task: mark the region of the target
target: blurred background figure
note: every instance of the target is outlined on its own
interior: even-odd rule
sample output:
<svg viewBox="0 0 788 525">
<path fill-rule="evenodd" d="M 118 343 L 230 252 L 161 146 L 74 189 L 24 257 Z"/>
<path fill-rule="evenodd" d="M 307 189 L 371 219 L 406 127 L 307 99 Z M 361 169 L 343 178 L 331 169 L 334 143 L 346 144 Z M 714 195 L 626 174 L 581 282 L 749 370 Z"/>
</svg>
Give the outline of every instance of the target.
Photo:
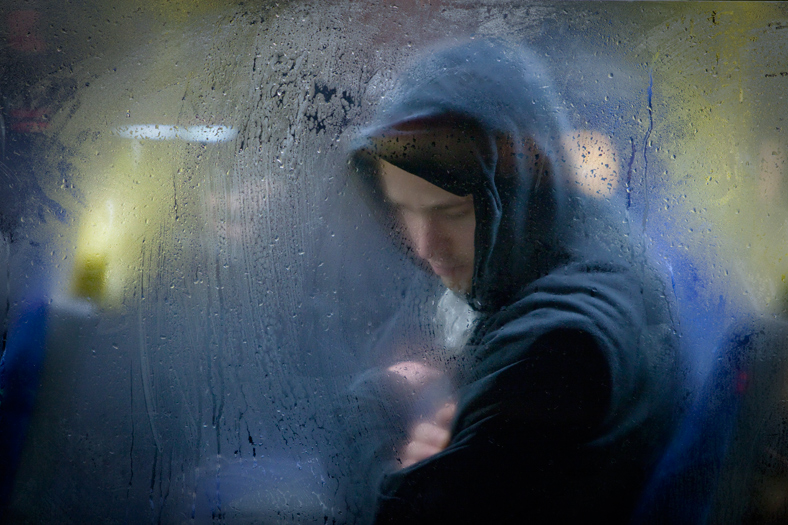
<svg viewBox="0 0 788 525">
<path fill-rule="evenodd" d="M 27 172 L 30 168 L 30 156 L 33 148 L 28 137 L 47 128 L 45 109 L 34 107 L 30 98 L 26 108 L 13 78 L 18 71 L 9 57 L 40 64 L 39 55 L 45 51 L 46 44 L 40 33 L 40 13 L 37 9 L 9 10 L 3 18 L 4 50 L 5 60 L 0 61 L 0 169 L 0 270 L 0 303 L 2 307 L 2 345 L 0 349 L 0 521 L 4 521 L 28 428 L 32 417 L 46 351 L 46 341 L 49 312 L 49 280 L 47 274 L 35 271 L 41 267 L 42 248 L 47 244 L 24 227 L 24 222 L 46 217 L 59 220 L 65 219 L 62 208 L 46 196 L 38 183 Z M 23 283 L 16 280 L 20 268 L 26 267 L 39 274 Z"/>
</svg>

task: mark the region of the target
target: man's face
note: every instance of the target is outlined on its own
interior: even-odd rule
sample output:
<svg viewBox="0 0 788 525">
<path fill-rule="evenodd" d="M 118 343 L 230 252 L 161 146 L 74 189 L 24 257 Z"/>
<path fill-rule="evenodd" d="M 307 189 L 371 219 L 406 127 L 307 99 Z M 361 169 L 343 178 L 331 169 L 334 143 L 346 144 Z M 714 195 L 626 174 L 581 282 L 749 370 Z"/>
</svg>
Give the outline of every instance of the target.
<svg viewBox="0 0 788 525">
<path fill-rule="evenodd" d="M 468 293 L 471 288 L 474 266 L 474 237 L 476 221 L 472 195 L 457 196 L 387 162 L 380 160 L 381 181 L 386 198 L 396 210 L 398 223 L 411 247 L 420 258 L 426 261 L 449 289 L 461 293 Z"/>
</svg>

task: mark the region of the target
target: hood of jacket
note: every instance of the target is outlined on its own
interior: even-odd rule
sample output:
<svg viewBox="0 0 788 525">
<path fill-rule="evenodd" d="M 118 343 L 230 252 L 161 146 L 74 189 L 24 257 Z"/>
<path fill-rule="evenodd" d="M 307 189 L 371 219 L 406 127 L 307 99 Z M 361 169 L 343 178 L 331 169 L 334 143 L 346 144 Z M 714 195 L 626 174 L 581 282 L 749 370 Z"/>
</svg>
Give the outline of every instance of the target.
<svg viewBox="0 0 788 525">
<path fill-rule="evenodd" d="M 382 220 L 391 220 L 377 174 L 378 159 L 385 160 L 455 195 L 473 195 L 476 221 L 474 272 L 468 303 L 479 312 L 493 312 L 516 301 L 531 282 L 572 261 L 631 259 L 632 251 L 622 225 L 627 221 L 609 202 L 588 197 L 575 190 L 562 142 L 569 129 L 546 70 L 536 55 L 526 49 L 492 41 L 475 41 L 458 46 L 436 50 L 420 59 L 399 77 L 397 85 L 381 104 L 371 125 L 361 130 L 352 143 L 350 166 Z"/>
</svg>

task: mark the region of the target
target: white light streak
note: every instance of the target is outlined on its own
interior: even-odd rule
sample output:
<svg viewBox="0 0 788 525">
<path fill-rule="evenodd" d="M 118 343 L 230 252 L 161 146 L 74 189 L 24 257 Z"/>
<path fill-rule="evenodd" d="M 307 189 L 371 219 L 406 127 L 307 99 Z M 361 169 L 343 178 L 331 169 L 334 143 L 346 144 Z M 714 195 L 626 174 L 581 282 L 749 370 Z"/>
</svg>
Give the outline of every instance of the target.
<svg viewBox="0 0 788 525">
<path fill-rule="evenodd" d="M 119 127 L 112 130 L 114 134 L 123 138 L 155 140 L 181 140 L 189 142 L 213 143 L 233 140 L 237 135 L 237 131 L 230 126 L 217 125 L 213 126 L 198 125 L 194 126 L 179 126 L 155 124 L 140 124 Z"/>
</svg>

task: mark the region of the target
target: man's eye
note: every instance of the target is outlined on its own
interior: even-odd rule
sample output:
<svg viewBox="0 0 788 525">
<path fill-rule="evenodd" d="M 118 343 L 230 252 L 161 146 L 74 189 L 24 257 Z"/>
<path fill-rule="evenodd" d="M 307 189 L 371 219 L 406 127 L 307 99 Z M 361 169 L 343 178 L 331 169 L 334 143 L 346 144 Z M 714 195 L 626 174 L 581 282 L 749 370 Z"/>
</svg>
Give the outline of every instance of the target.
<svg viewBox="0 0 788 525">
<path fill-rule="evenodd" d="M 443 217 L 451 219 L 462 219 L 467 217 L 474 212 L 472 207 L 463 207 L 461 208 L 447 210 L 443 212 Z"/>
</svg>

